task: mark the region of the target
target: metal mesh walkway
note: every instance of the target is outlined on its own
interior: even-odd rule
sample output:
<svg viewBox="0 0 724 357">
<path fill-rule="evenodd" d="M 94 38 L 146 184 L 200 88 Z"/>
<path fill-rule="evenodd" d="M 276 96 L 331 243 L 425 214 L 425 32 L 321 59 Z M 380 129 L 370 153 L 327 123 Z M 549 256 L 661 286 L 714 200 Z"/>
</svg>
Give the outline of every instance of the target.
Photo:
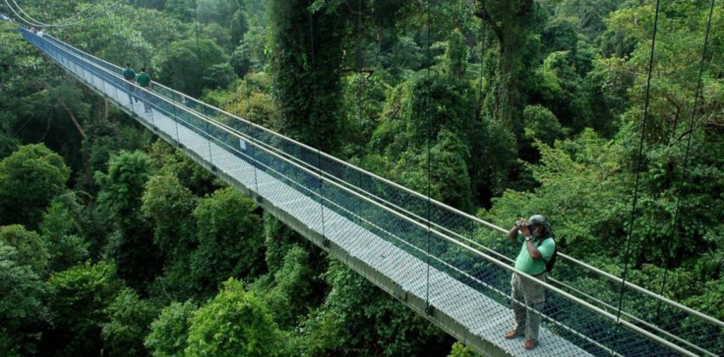
<svg viewBox="0 0 724 357">
<path fill-rule="evenodd" d="M 615 278 L 592 274 L 583 263 L 567 257 L 560 264 L 560 272 L 547 287 L 547 303 L 543 311 L 534 311 L 545 319 L 537 349 L 524 351 L 521 339 L 505 340 L 502 335 L 511 327 L 510 277 L 515 270 L 510 266 L 510 252 L 501 246 L 483 246 L 479 242 L 501 239 L 499 228 L 471 217 L 301 144 L 161 86 L 148 92 L 127 83 L 120 76 L 119 68 L 47 36 L 42 38 L 23 30 L 25 38 L 79 79 L 169 142 L 182 148 L 186 154 L 244 192 L 257 199 L 264 208 L 335 255 L 348 265 L 450 333 L 485 354 L 495 356 L 716 356 L 724 352 L 720 337 L 724 337 L 717 321 L 679 308 L 678 304 L 666 301 L 664 313 L 682 317 L 675 325 L 650 324 L 636 307 L 627 310 L 620 321 L 609 310 L 616 302 L 606 294 L 617 286 Z M 652 294 L 630 283 L 626 294 L 644 296 Z M 591 280 L 594 275 L 598 291 L 586 290 L 579 282 Z"/>
</svg>

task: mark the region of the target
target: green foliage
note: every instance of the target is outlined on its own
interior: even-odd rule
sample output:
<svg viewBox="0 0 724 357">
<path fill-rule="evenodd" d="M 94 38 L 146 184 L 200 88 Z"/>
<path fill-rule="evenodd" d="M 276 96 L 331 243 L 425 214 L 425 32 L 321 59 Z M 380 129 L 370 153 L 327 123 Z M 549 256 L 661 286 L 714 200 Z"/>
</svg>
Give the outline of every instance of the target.
<svg viewBox="0 0 724 357">
<path fill-rule="evenodd" d="M 144 346 L 144 339 L 149 334 L 151 322 L 156 318 L 158 311 L 152 304 L 145 300 L 141 300 L 133 290 L 125 288 L 118 295 L 108 307 L 107 310 L 109 321 L 102 326 L 102 335 L 104 343 L 104 350 L 109 356 L 130 357 L 140 357 L 149 355 Z"/>
<path fill-rule="evenodd" d="M 194 251 L 191 261 L 192 276 L 199 290 L 207 295 L 214 292 L 222 282 L 230 277 L 252 277 L 260 273 L 260 268 L 263 257 L 263 239 L 258 215 L 254 213 L 256 206 L 253 202 L 232 188 L 224 188 L 205 198 L 194 211 L 197 227 L 198 248 Z"/>
<path fill-rule="evenodd" d="M 103 347 L 101 336 L 101 326 L 109 321 L 107 309 L 121 290 L 122 284 L 116 276 L 115 266 L 111 263 L 100 262 L 94 265 L 88 263 L 80 265 L 54 275 L 48 280 L 48 286 L 51 293 L 48 304 L 53 324 L 53 328 L 47 333 L 46 348 L 57 356 L 64 356 L 93 355 Z"/>
<path fill-rule="evenodd" d="M 157 282 L 166 294 L 178 298 L 190 297 L 194 290 L 193 282 L 189 280 L 190 272 L 189 262 L 197 243 L 195 235 L 196 224 L 192 214 L 198 203 L 198 199 L 172 175 L 152 176 L 146 186 L 146 190 L 143 195 L 143 205 L 141 209 L 145 217 L 153 223 L 154 228 L 154 242 L 163 254 L 163 277 Z"/>
<path fill-rule="evenodd" d="M 473 118 L 470 113 L 473 107 L 471 97 L 471 88 L 469 84 L 454 77 L 434 73 L 430 76 L 421 74 L 413 80 L 408 97 L 402 100 L 408 102 L 402 105 L 410 105 L 402 114 L 402 119 L 407 124 L 407 138 L 415 149 L 426 147 L 428 140 L 436 141 L 440 133 L 445 129 L 455 134 L 465 143 L 469 145 Z"/>
<path fill-rule="evenodd" d="M 235 47 L 235 42 L 233 42 L 232 38 L 228 29 L 216 23 L 211 23 L 203 27 L 203 36 L 208 38 L 212 40 L 215 44 L 221 47 L 227 53 L 232 51 Z"/>
<path fill-rule="evenodd" d="M 531 34 L 533 28 L 541 19 L 537 17 L 536 8 L 539 4 L 532 0 L 519 1 L 497 0 L 476 0 L 476 12 L 492 31 L 499 47 L 497 57 L 488 57 L 487 62 L 494 60 L 497 68 L 489 82 L 489 87 L 485 100 L 484 113 L 495 120 L 501 122 L 515 133 L 520 130 L 521 114 L 520 110 L 524 107 L 523 81 L 527 71 L 537 57 L 539 39 Z"/>
<path fill-rule="evenodd" d="M 542 43 L 544 52 L 547 54 L 560 51 L 570 51 L 576 54 L 578 42 L 578 35 L 575 27 L 570 18 L 555 18 L 546 23 L 542 35 Z"/>
<path fill-rule="evenodd" d="M 308 253 L 302 248 L 298 246 L 292 246 L 284 257 L 283 265 L 279 270 L 274 273 L 274 286 L 271 290 L 264 298 L 274 317 L 275 322 L 282 328 L 292 328 L 296 326 L 297 320 L 300 316 L 305 316 L 310 309 L 310 305 L 314 303 L 313 294 L 313 287 L 314 272 L 311 268 L 311 262 Z"/>
<path fill-rule="evenodd" d="M 211 193 L 217 189 L 225 185 L 213 175 L 213 173 L 198 165 L 184 154 L 183 152 L 163 141 L 159 140 L 154 143 L 149 150 L 149 154 L 157 163 L 161 168 L 162 173 L 174 176 L 179 182 L 183 186 L 192 192 L 197 196 L 204 196 Z"/>
<path fill-rule="evenodd" d="M 478 356 L 473 350 L 459 342 L 455 342 L 457 343 L 453 344 L 452 349 L 448 357 L 474 357 Z"/>
<path fill-rule="evenodd" d="M 572 58 L 571 53 L 566 51 L 550 53 L 538 70 L 536 74 L 539 78 L 536 90 L 539 94 L 544 105 L 548 108 L 561 120 L 561 124 L 578 132 L 592 124 L 591 119 L 593 115 L 590 111 L 588 94 L 584 90 L 582 77 L 576 72 Z"/>
<path fill-rule="evenodd" d="M 272 89 L 271 79 L 269 75 L 263 72 L 247 74 L 242 81 L 237 84 L 233 95 L 228 96 L 223 107 L 229 111 L 253 122 L 274 130 L 278 130 L 282 126 L 283 122 L 279 108 L 271 93 Z"/>
<path fill-rule="evenodd" d="M 472 89 L 468 83 L 453 76 L 434 73 L 430 76 L 419 75 L 410 81 L 402 84 L 392 92 L 383 116 L 386 116 L 373 135 L 372 142 L 376 151 L 387 160 L 387 167 L 380 170 L 393 179 L 397 180 L 420 192 L 427 192 L 429 183 L 431 196 L 453 206 L 466 211 L 472 211 L 472 194 L 471 169 L 474 164 L 470 147 L 473 142 L 475 124 L 470 114 L 473 107 L 470 93 Z M 428 159 L 430 163 L 430 171 L 428 174 Z"/>
<path fill-rule="evenodd" d="M 418 355 L 435 356 L 445 356 L 450 342 L 440 331 L 422 317 L 417 315 L 388 295 L 383 293 L 359 275 L 343 266 L 337 260 L 330 262 L 330 268 L 324 277 L 332 288 L 321 308 L 313 313 L 303 325 L 303 337 L 302 346 L 305 356 L 414 356 Z"/>
<path fill-rule="evenodd" d="M 11 225 L 0 227 L 0 242 L 17 250 L 17 263 L 20 265 L 27 265 L 38 275 L 44 275 L 48 260 L 48 253 L 45 245 L 41 237 L 35 232 L 26 230 L 22 225 Z"/>
<path fill-rule="evenodd" d="M 465 76 L 468 54 L 468 50 L 463 40 L 463 36 L 460 30 L 456 29 L 449 37 L 445 53 L 445 60 L 446 70 L 450 75 L 460 77 Z"/>
<path fill-rule="evenodd" d="M 208 39 L 202 39 L 198 40 L 188 39 L 170 44 L 167 54 L 160 64 L 159 81 L 164 83 L 183 93 L 194 97 L 198 97 L 202 94 L 202 90 L 204 86 L 204 79 L 209 69 L 216 65 L 222 64 L 227 62 L 227 56 L 222 48 L 213 41 Z"/>
<path fill-rule="evenodd" d="M 620 144 L 602 139 L 591 130 L 586 130 L 578 138 L 557 142 L 554 148 L 539 142 L 535 143 L 541 154 L 540 164 L 525 164 L 540 185 L 534 192 L 526 192 L 506 191 L 502 197 L 494 200 L 494 206 L 487 218 L 495 222 L 509 222 L 512 217 L 527 217 L 535 213 L 544 212 L 554 228 L 557 236 L 569 243 L 566 253 L 582 259 L 597 255 L 618 256 L 626 236 L 624 224 L 629 210 L 629 187 L 631 176 L 626 174 L 622 162 L 625 152 Z M 599 239 L 605 239 L 607 244 L 601 245 Z"/>
<path fill-rule="evenodd" d="M 23 39 L 21 35 L 15 31 L 15 25 L 2 21 L 0 25 L 0 41 L 3 45 L 0 49 L 0 73 L 2 84 L 0 88 L 0 130 L 1 135 L 0 158 L 7 156 L 17 144 L 9 125 L 17 120 L 17 107 L 21 106 L 26 97 L 36 92 L 41 88 L 45 88 L 47 84 L 54 83 L 54 77 L 59 73 L 52 70 L 49 63 L 39 56 L 33 46 Z"/>
<path fill-rule="evenodd" d="M 191 319 L 188 335 L 188 346 L 185 351 L 185 357 L 215 356 L 220 357 L 266 357 L 278 355 L 281 336 L 271 317 L 269 310 L 259 298 L 252 293 L 245 291 L 241 282 L 229 278 L 217 296 L 195 313 Z"/>
<path fill-rule="evenodd" d="M 141 199 L 143 203 L 141 209 L 145 217 L 154 222 L 154 243 L 166 254 L 171 254 L 180 246 L 190 246 L 194 241 L 194 232 L 195 226 L 192 219 L 192 214 L 197 204 L 197 199 L 187 188 L 183 186 L 175 176 L 169 175 L 152 176 L 146 184 L 146 188 Z"/>
<path fill-rule="evenodd" d="M 124 152 L 112 157 L 109 163 L 108 174 L 96 173 L 96 180 L 101 187 L 97 200 L 101 210 L 108 217 L 113 217 L 116 234 L 112 236 L 107 250 L 118 266 L 119 276 L 128 280 L 131 286 L 137 288 L 145 288 L 156 276 L 160 267 L 159 250 L 154 246 L 150 224 L 141 214 L 142 199 L 146 184 L 152 175 L 154 170 L 153 162 L 148 155 L 140 151 L 132 152 Z"/>
<path fill-rule="evenodd" d="M 196 0 L 195 3 L 198 20 L 199 21 L 206 24 L 210 23 L 225 24 L 229 23 L 231 15 L 233 15 L 235 9 L 231 8 L 236 4 L 236 1 L 220 0 Z"/>
<path fill-rule="evenodd" d="M 22 224 L 31 229 L 36 228 L 42 218 L 42 213 L 50 203 L 52 199 L 66 191 L 66 184 L 70 175 L 70 171 L 61 157 L 40 144 L 22 146 L 13 154 L 0 161 L 0 225 L 15 224 Z"/>
<path fill-rule="evenodd" d="M 400 180 L 408 186 L 420 192 L 428 193 L 428 184 L 430 196 L 445 203 L 464 211 L 471 212 L 473 208 L 472 197 L 472 189 L 468 162 L 470 162 L 470 150 L 459 137 L 445 129 L 438 136 L 438 141 L 430 150 L 430 155 L 426 151 L 413 157 L 410 152 L 404 154 L 392 172 L 397 174 Z M 426 171 L 429 159 L 430 165 L 430 172 Z"/>
<path fill-rule="evenodd" d="M 382 76 L 370 75 L 363 73 L 358 73 L 346 77 L 346 83 L 344 93 L 344 106 L 346 113 L 346 120 L 343 126 L 345 130 L 345 151 L 348 157 L 355 156 L 362 156 L 375 130 L 380 123 L 385 104 L 387 93 L 391 88 Z"/>
<path fill-rule="evenodd" d="M 75 200 L 73 195 L 73 198 L 54 201 L 50 206 L 44 215 L 41 225 L 41 229 L 43 240 L 48 251 L 49 261 L 48 267 L 50 272 L 57 272 L 67 269 L 84 261 L 89 257 L 89 244 L 83 237 L 84 225 L 80 217 L 83 213 L 83 207 Z"/>
<path fill-rule="evenodd" d="M 287 253 L 305 239 L 271 215 L 265 212 L 264 215 L 264 233 L 265 261 L 269 271 L 274 274 L 282 269 Z"/>
<path fill-rule="evenodd" d="M 717 319 L 721 321 L 724 317 L 724 280 L 720 279 L 718 280 L 708 281 L 702 289 L 703 293 L 700 295 L 692 296 L 685 300 L 687 305 L 701 312 Z"/>
<path fill-rule="evenodd" d="M 185 357 L 184 352 L 187 346 L 187 341 L 190 324 L 190 320 L 197 308 L 194 304 L 190 302 L 181 303 L 175 302 L 162 310 L 160 314 L 151 324 L 151 330 L 145 340 L 145 345 L 151 356 L 156 357 Z"/>
<path fill-rule="evenodd" d="M 346 23 L 337 15 L 324 12 L 308 13 L 313 0 L 274 0 L 269 3 L 272 69 L 276 99 L 283 118 L 282 133 L 326 152 L 335 152 L 340 149 L 340 134 L 341 74 L 343 36 Z M 311 33 L 306 29 L 312 29 L 314 38 L 313 43 L 310 38 Z"/>
<path fill-rule="evenodd" d="M 230 64 L 233 68 L 234 72 L 238 77 L 243 78 L 252 68 L 252 60 L 249 45 L 246 41 L 240 41 L 239 45 L 236 48 L 233 52 L 230 59 Z"/>
<path fill-rule="evenodd" d="M 555 140 L 559 140 L 565 137 L 566 132 L 559 122 L 555 115 L 545 107 L 539 105 L 537 106 L 527 106 L 524 111 L 524 127 L 526 130 L 526 137 L 530 139 L 537 139 L 549 146 L 553 145 Z"/>
<path fill-rule="evenodd" d="M 194 0 L 166 0 L 164 8 L 165 12 L 170 14 L 176 18 L 183 21 L 189 21 L 194 18 L 195 3 Z"/>
<path fill-rule="evenodd" d="M 230 26 L 231 42 L 233 46 L 237 46 L 244 40 L 244 36 L 249 29 L 249 24 L 247 19 L 243 8 L 239 8 L 234 14 L 231 20 Z M 243 2 L 238 2 L 239 4 L 243 4 Z"/>
<path fill-rule="evenodd" d="M 203 83 L 204 88 L 213 89 L 226 88 L 236 80 L 236 75 L 234 70 L 231 65 L 227 63 L 217 64 L 210 67 L 204 72 Z"/>
<path fill-rule="evenodd" d="M 0 298 L 0 353 L 4 356 L 15 356 L 26 355 L 36 350 L 38 325 L 42 324 L 47 317 L 47 312 L 44 303 L 46 288 L 36 272 L 28 265 L 23 264 L 17 249 L 0 240 Z"/>
</svg>

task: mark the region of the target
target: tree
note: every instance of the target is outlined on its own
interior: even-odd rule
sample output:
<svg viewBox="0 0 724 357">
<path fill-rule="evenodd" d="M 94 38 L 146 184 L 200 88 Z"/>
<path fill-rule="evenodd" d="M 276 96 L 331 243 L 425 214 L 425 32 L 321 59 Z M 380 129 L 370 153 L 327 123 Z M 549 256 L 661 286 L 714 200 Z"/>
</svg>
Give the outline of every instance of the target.
<svg viewBox="0 0 724 357">
<path fill-rule="evenodd" d="M 269 3 L 269 8 L 272 58 L 271 69 L 275 87 L 275 97 L 283 117 L 282 133 L 326 152 L 334 152 L 340 149 L 340 131 L 341 75 L 343 55 L 342 49 L 346 23 L 337 14 L 324 11 L 314 11 L 310 14 L 310 7 L 314 2 L 310 0 L 274 0 Z"/>
<path fill-rule="evenodd" d="M 265 357 L 278 355 L 282 336 L 273 322 L 271 314 L 263 302 L 253 293 L 244 290 L 242 283 L 233 279 L 229 280 L 223 284 L 223 289 L 208 303 L 196 312 L 191 319 L 188 337 L 188 346 L 185 351 L 185 357 L 215 356 L 220 357 Z"/>
<path fill-rule="evenodd" d="M 151 324 L 151 330 L 145 340 L 145 345 L 152 357 L 185 357 L 184 352 L 187 346 L 188 333 L 190 325 L 190 321 L 197 308 L 193 303 L 189 302 L 182 303 L 174 302 L 162 310 L 160 314 Z"/>
<path fill-rule="evenodd" d="M 537 105 L 535 106 L 527 106 L 523 112 L 523 117 L 525 134 L 523 140 L 521 140 L 519 154 L 520 158 L 529 162 L 536 162 L 540 157 L 538 151 L 534 148 L 536 139 L 547 145 L 552 146 L 556 140 L 561 140 L 565 138 L 567 131 L 562 127 L 554 114 L 543 106 Z"/>
<path fill-rule="evenodd" d="M 449 38 L 445 53 L 445 59 L 446 71 L 451 75 L 461 78 L 465 75 L 468 55 L 468 50 L 463 40 L 463 36 L 460 30 L 456 29 Z"/>
<path fill-rule="evenodd" d="M 48 262 L 48 255 L 45 244 L 40 236 L 36 233 L 31 231 L 27 231 L 22 225 L 11 225 L 9 226 L 0 227 L 0 242 L 17 249 L 17 262 L 21 265 L 27 265 L 37 274 L 41 276 L 45 274 L 45 270 Z"/>
<path fill-rule="evenodd" d="M 283 265 L 274 275 L 274 287 L 263 297 L 273 314 L 278 325 L 282 328 L 286 328 L 290 329 L 295 327 L 299 318 L 305 315 L 316 302 L 313 289 L 314 272 L 312 269 L 309 254 L 302 248 L 298 246 L 294 246 L 287 253 L 284 258 Z"/>
<path fill-rule="evenodd" d="M 474 357 L 479 356 L 472 349 L 466 346 L 459 342 L 455 342 L 457 343 L 453 344 L 452 349 L 448 357 Z"/>
<path fill-rule="evenodd" d="M 165 12 L 169 13 L 176 18 L 182 21 L 186 22 L 191 21 L 194 17 L 194 0 L 167 0 L 164 7 Z"/>
<path fill-rule="evenodd" d="M 527 217 L 533 214 L 543 212 L 555 229 L 555 234 L 559 237 L 564 237 L 568 245 L 566 253 L 581 259 L 586 260 L 597 255 L 618 256 L 626 236 L 624 224 L 630 209 L 629 192 L 632 176 L 626 172 L 621 164 L 625 152 L 620 142 L 609 142 L 588 129 L 576 138 L 558 142 L 552 147 L 537 141 L 536 146 L 540 152 L 541 158 L 539 164 L 525 164 L 526 168 L 532 172 L 533 178 L 541 185 L 532 192 L 520 192 L 508 190 L 501 197 L 494 200 L 494 205 L 486 218 L 493 222 L 503 222 L 510 221 L 511 217 Z M 484 242 L 492 247 L 500 244 L 493 241 Z M 599 240 L 605 237 L 607 243 L 602 245 Z"/>
<path fill-rule="evenodd" d="M 166 294 L 176 299 L 180 298 L 184 299 L 193 296 L 194 284 L 189 278 L 191 271 L 189 264 L 192 255 L 198 244 L 195 236 L 196 228 L 196 223 L 192 214 L 198 203 L 198 199 L 171 174 L 166 174 L 152 177 L 148 182 L 142 199 L 143 203 L 141 209 L 144 215 L 154 225 L 154 242 L 164 256 L 163 263 L 163 277 L 156 281 Z"/>
<path fill-rule="evenodd" d="M 160 66 L 159 81 L 168 85 L 179 91 L 191 96 L 197 97 L 201 96 L 204 85 L 204 78 L 208 69 L 215 65 L 226 63 L 228 58 L 223 49 L 213 41 L 208 39 L 202 39 L 198 41 L 194 39 L 188 39 L 170 44 L 167 56 L 161 61 Z"/>
<path fill-rule="evenodd" d="M 101 336 L 101 326 L 108 321 L 108 315 L 107 308 L 115 299 L 122 287 L 122 282 L 116 277 L 115 266 L 111 263 L 101 262 L 94 265 L 87 263 L 53 275 L 48 282 L 49 289 L 52 293 L 48 303 L 53 326 L 45 335 L 45 349 L 57 356 L 67 357 L 85 355 L 97 355 L 103 347 Z"/>
<path fill-rule="evenodd" d="M 84 214 L 83 209 L 74 197 L 67 200 L 57 200 L 52 203 L 44 215 L 41 225 L 41 230 L 44 243 L 47 248 L 49 262 L 48 267 L 50 272 L 56 272 L 65 270 L 86 260 L 89 255 L 89 244 L 83 237 L 83 222 L 79 222 L 78 214 Z"/>
<path fill-rule="evenodd" d="M 252 277 L 262 272 L 260 268 L 263 264 L 263 239 L 260 224 L 260 217 L 254 213 L 256 206 L 253 202 L 232 188 L 226 188 L 216 192 L 203 200 L 195 210 L 194 215 L 197 226 L 198 248 L 194 251 L 191 263 L 192 275 L 199 291 L 208 294 L 217 290 L 219 284 L 230 277 Z"/>
<path fill-rule="evenodd" d="M 46 295 L 46 288 L 39 276 L 30 266 L 22 263 L 17 249 L 0 240 L 0 298 L 0 353 L 4 356 L 18 356 L 32 354 L 37 348 L 37 334 L 47 318 L 47 311 L 44 305 L 44 299 Z"/>
<path fill-rule="evenodd" d="M 154 242 L 165 255 L 172 256 L 177 249 L 187 250 L 195 244 L 195 225 L 192 214 L 198 203 L 197 198 L 171 174 L 152 176 L 148 181 L 142 197 L 142 203 L 141 210 L 145 217 L 154 223 Z"/>
<path fill-rule="evenodd" d="M 131 286 L 140 290 L 144 289 L 159 273 L 161 262 L 159 249 L 153 243 L 151 226 L 141 213 L 142 199 L 146 184 L 152 175 L 154 168 L 151 158 L 141 151 L 129 152 L 124 152 L 111 158 L 107 174 L 97 173 L 96 180 L 101 188 L 98 197 L 99 209 L 112 219 L 116 230 L 107 249 L 118 266 L 118 273 L 120 277 L 127 280 Z"/>
<path fill-rule="evenodd" d="M 25 225 L 29 230 L 37 227 L 42 217 L 42 213 L 50 203 L 52 199 L 66 191 L 66 184 L 70 175 L 70 171 L 60 156 L 54 153 L 41 144 L 22 146 L 14 153 L 0 162 L 0 225 L 4 225 L 16 223 Z"/>
<path fill-rule="evenodd" d="M 561 52 L 552 52 L 544 61 L 543 65 L 535 72 L 539 76 L 535 89 L 531 94 L 534 101 L 539 101 L 553 112 L 556 116 L 562 120 L 561 125 L 573 129 L 573 132 L 579 132 L 585 128 L 591 126 L 593 114 L 590 110 L 590 102 L 588 93 L 583 85 L 583 80 L 576 70 L 570 52 L 565 51 Z"/>
<path fill-rule="evenodd" d="M 452 341 L 432 324 L 406 307 L 390 296 L 382 292 L 363 277 L 343 266 L 340 262 L 333 260 L 324 276 L 331 289 L 323 305 L 317 310 L 310 314 L 308 319 L 302 324 L 301 330 L 303 334 L 302 348 L 306 356 L 414 356 L 418 355 L 433 356 L 445 356 Z"/>
<path fill-rule="evenodd" d="M 525 102 L 525 98 L 522 85 L 526 68 L 526 57 L 530 63 L 531 59 L 536 57 L 532 50 L 530 33 L 536 22 L 534 7 L 539 6 L 532 0 L 476 0 L 477 7 L 476 14 L 493 33 L 498 44 L 497 69 L 494 76 L 489 82 L 490 89 L 486 100 L 487 104 L 485 109 L 487 114 L 502 122 L 515 133 L 519 133 L 521 116 L 520 110 Z"/>
<path fill-rule="evenodd" d="M 419 73 L 410 80 L 399 85 L 388 101 L 388 106 L 383 113 L 384 118 L 373 135 L 373 150 L 388 162 L 382 170 L 384 174 L 405 184 L 418 191 L 427 193 L 429 183 L 431 196 L 464 211 L 472 211 L 472 190 L 471 173 L 474 163 L 470 147 L 474 144 L 475 124 L 471 117 L 474 107 L 471 98 L 472 89 L 468 83 L 450 74 L 440 74 L 433 72 L 430 76 Z M 430 160 L 430 171 L 428 174 L 428 160 Z"/>
<path fill-rule="evenodd" d="M 144 339 L 149 334 L 151 323 L 157 315 L 157 309 L 149 302 L 145 300 L 141 300 L 132 289 L 126 288 L 119 293 L 108 307 L 107 310 L 109 321 L 103 325 L 101 334 L 104 342 L 104 352 L 107 352 L 109 356 L 120 357 L 137 357 L 148 356 L 149 354 L 144 345 Z"/>
<path fill-rule="evenodd" d="M 225 89 L 231 85 L 237 78 L 234 70 L 229 63 L 215 64 L 205 70 L 203 81 L 203 87 L 212 90 L 217 89 Z"/>
<path fill-rule="evenodd" d="M 231 20 L 230 28 L 232 44 L 233 46 L 237 46 L 244 40 L 244 36 L 249 29 L 249 24 L 245 14 L 244 3 L 243 1 L 237 1 L 239 7 L 234 14 Z"/>
<path fill-rule="evenodd" d="M 252 69 L 252 60 L 248 42 L 242 40 L 233 52 L 231 56 L 230 63 L 236 75 L 241 78 L 245 77 L 248 72 Z"/>
</svg>

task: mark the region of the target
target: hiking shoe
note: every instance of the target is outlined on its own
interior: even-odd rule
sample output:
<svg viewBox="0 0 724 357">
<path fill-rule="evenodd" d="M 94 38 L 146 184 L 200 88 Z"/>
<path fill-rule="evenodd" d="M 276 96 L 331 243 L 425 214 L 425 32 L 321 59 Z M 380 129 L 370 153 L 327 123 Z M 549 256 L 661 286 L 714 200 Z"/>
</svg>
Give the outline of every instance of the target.
<svg viewBox="0 0 724 357">
<path fill-rule="evenodd" d="M 537 346 L 537 342 L 527 339 L 526 339 L 524 343 L 524 348 L 527 349 L 531 349 Z"/>
<path fill-rule="evenodd" d="M 514 331 L 510 331 L 505 334 L 505 338 L 508 339 L 512 339 L 519 336 L 520 334 L 513 330 Z"/>
</svg>

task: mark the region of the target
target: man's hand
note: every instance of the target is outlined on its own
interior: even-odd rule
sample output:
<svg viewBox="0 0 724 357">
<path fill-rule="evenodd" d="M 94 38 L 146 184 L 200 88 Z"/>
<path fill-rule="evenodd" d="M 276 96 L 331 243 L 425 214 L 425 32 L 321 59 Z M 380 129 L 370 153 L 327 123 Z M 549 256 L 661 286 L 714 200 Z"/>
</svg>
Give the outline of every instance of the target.
<svg viewBox="0 0 724 357">
<path fill-rule="evenodd" d="M 530 233 L 527 227 L 524 226 L 525 219 L 522 218 L 518 220 L 517 224 L 512 227 L 509 231 L 507 236 L 510 240 L 515 241 L 517 241 L 518 233 L 519 229 L 518 226 L 521 226 L 520 230 L 526 237 L 526 231 L 528 234 Z M 522 230 L 525 229 L 525 231 Z"/>
<path fill-rule="evenodd" d="M 521 218 L 520 220 L 519 218 L 518 224 L 520 231 L 523 235 L 525 237 L 531 236 L 530 235 L 530 228 L 525 225 L 526 221 L 525 219 Z"/>
</svg>

